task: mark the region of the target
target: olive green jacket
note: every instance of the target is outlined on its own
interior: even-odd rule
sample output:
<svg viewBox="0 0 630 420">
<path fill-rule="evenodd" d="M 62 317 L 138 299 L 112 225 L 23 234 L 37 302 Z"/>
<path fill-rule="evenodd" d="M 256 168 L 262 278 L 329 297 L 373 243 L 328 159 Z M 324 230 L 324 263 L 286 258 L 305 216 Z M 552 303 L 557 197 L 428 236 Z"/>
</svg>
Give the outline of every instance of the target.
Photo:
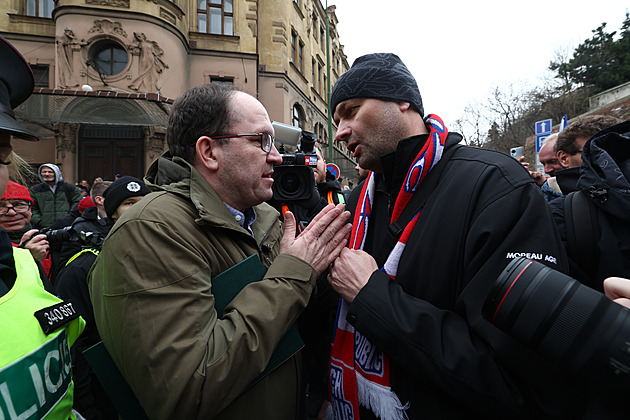
<svg viewBox="0 0 630 420">
<path fill-rule="evenodd" d="M 254 236 L 241 227 L 199 172 L 179 158 L 160 157 L 151 167 L 145 180 L 153 192 L 129 209 L 114 225 L 89 276 L 89 285 L 98 330 L 106 347 L 151 419 L 295 419 L 298 408 L 300 372 L 299 354 L 288 360 L 247 391 L 248 385 L 265 367 L 277 343 L 299 316 L 309 300 L 318 273 L 302 259 L 278 253 L 282 230 L 277 211 L 264 203 L 255 207 L 257 218 L 252 227 Z M 253 254 L 258 254 L 268 270 L 263 280 L 248 285 L 235 297 L 222 314 L 215 313 L 212 278 Z"/>
</svg>

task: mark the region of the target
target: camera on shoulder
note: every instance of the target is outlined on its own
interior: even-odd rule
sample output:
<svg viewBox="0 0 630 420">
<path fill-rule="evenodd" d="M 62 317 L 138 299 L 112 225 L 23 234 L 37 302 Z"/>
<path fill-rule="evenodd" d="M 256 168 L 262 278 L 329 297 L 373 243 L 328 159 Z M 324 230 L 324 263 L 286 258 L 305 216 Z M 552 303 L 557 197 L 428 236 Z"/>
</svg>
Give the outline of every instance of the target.
<svg viewBox="0 0 630 420">
<path fill-rule="evenodd" d="M 296 204 L 309 204 L 313 199 L 319 200 L 313 169 L 317 164 L 317 156 L 314 148 L 316 141 L 316 134 L 300 129 L 300 128 L 277 122 L 273 122 L 276 140 L 280 143 L 279 151 L 282 157 L 282 164 L 275 166 L 273 175 L 274 183 L 272 188 L 273 192 L 273 200 L 279 203 Z M 297 148 L 295 153 L 285 153 L 285 145 L 289 145 Z"/>
</svg>

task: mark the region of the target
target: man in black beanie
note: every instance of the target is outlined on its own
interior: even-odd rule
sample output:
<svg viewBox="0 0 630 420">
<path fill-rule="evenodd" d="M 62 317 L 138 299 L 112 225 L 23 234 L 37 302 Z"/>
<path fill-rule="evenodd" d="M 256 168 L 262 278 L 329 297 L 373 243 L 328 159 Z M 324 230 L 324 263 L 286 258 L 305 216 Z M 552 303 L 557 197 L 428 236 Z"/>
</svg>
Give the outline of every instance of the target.
<svg viewBox="0 0 630 420">
<path fill-rule="evenodd" d="M 104 207 L 108 218 L 114 221 L 116 221 L 128 207 L 134 204 L 151 192 L 142 180 L 131 176 L 122 176 L 115 180 L 103 193 L 104 203 Z"/>
<path fill-rule="evenodd" d="M 497 277 L 514 257 L 525 255 L 562 271 L 568 268 L 549 210 L 537 185 L 522 166 L 506 154 L 458 145 L 463 136 L 449 132 L 437 114 L 424 115 L 423 103 L 415 79 L 396 54 L 368 54 L 357 59 L 349 71 L 339 77 L 331 95 L 331 106 L 338 129 L 335 140 L 345 142 L 361 167 L 372 171 L 349 198 L 347 208 L 354 213 L 350 246 L 334 261 L 328 280 L 342 298 L 331 354 L 330 379 L 332 403 L 328 408 L 338 418 L 438 419 L 479 418 L 576 418 L 583 406 L 573 385 L 558 367 L 537 356 L 485 319 L 481 309 Z"/>
</svg>

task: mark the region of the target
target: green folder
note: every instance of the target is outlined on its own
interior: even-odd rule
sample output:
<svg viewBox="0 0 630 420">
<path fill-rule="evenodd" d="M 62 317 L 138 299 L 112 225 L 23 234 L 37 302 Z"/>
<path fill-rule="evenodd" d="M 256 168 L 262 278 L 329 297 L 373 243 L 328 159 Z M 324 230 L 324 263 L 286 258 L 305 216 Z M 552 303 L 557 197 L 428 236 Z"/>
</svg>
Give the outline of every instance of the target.
<svg viewBox="0 0 630 420">
<path fill-rule="evenodd" d="M 102 341 L 83 351 L 85 357 L 122 419 L 127 420 L 149 420 L 128 384 L 114 363 L 109 354 Z"/>
<path fill-rule="evenodd" d="M 250 283 L 261 280 L 264 276 L 266 271 L 257 255 L 252 255 L 243 261 L 212 278 L 212 292 L 215 298 L 215 308 L 219 316 L 222 316 L 225 308 L 244 287 Z M 270 359 L 269 363 L 262 373 L 252 381 L 249 387 L 253 386 L 257 382 L 295 354 L 304 346 L 304 344 L 295 326 L 292 326 L 278 344 Z"/>
</svg>

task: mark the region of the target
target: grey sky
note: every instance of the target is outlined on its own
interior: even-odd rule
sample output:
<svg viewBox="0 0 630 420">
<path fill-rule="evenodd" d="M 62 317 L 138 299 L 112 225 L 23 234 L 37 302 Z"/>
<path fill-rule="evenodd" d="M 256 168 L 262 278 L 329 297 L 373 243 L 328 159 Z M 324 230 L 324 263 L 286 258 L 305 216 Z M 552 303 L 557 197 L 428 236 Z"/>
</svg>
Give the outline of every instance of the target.
<svg viewBox="0 0 630 420">
<path fill-rule="evenodd" d="M 448 125 L 462 116 L 466 104 L 484 101 L 494 86 L 537 84 L 538 80 L 551 73 L 546 70 L 556 51 L 564 50 L 570 55 L 575 47 L 592 35 L 591 31 L 606 21 L 608 31 L 618 30 L 630 5 L 627 0 L 572 1 L 564 0 L 532 0 L 520 3 L 492 0 L 447 0 L 430 2 L 415 0 L 329 0 L 328 5 L 334 4 L 339 22 L 337 29 L 350 65 L 357 56 L 373 52 L 392 52 L 398 54 L 407 65 L 418 81 L 426 112 L 439 114 Z"/>
</svg>

